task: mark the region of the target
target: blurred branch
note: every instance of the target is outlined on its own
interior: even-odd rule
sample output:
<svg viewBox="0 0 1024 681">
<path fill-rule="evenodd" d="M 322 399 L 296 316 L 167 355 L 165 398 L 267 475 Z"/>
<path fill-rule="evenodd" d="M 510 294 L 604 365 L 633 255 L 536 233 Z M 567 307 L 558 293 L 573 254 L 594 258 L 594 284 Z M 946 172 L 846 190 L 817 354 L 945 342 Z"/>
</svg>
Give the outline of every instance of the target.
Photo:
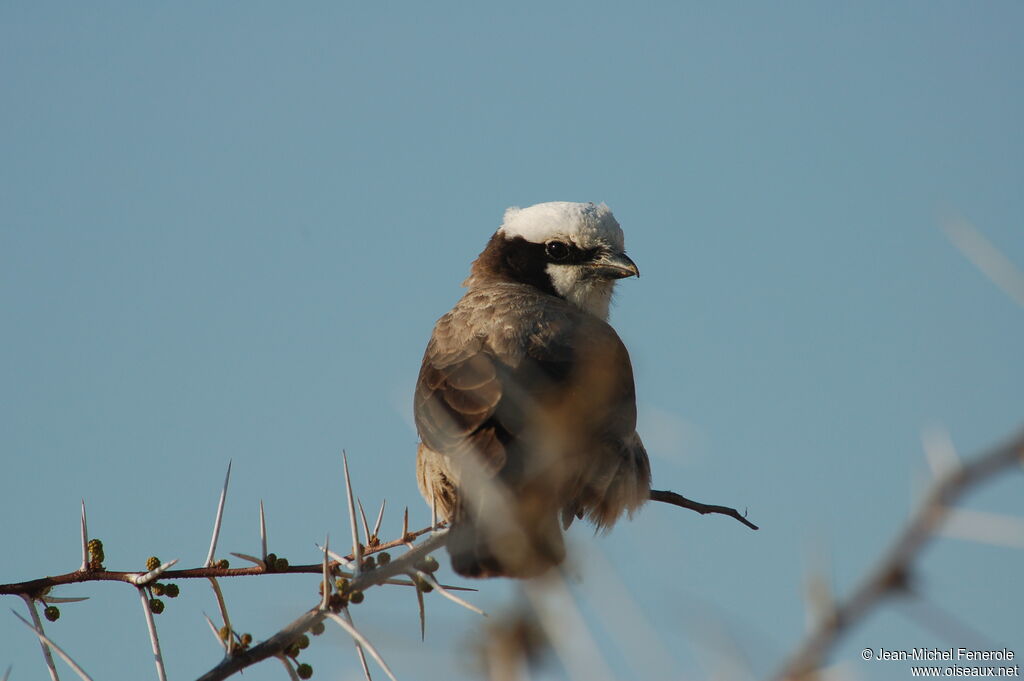
<svg viewBox="0 0 1024 681">
<path fill-rule="evenodd" d="M 970 223 L 963 219 L 948 220 L 945 226 L 946 234 L 956 248 L 987 277 L 1019 305 L 1024 306 L 1024 274 L 997 248 L 978 230 Z"/>
<path fill-rule="evenodd" d="M 1017 463 L 1024 463 L 1024 431 L 1007 442 L 950 470 L 933 484 L 918 508 L 898 535 L 888 551 L 860 585 L 845 601 L 839 601 L 802 642 L 774 679 L 778 681 L 798 681 L 812 678 L 840 637 L 854 626 L 886 597 L 906 592 L 912 575 L 915 561 L 946 518 L 952 505 L 970 489 Z"/>
<path fill-rule="evenodd" d="M 753 530 L 759 530 L 758 526 L 746 519 L 746 514 L 741 514 L 735 508 L 717 505 L 711 505 L 691 500 L 672 491 L 650 490 L 650 500 L 666 503 L 695 511 L 701 514 L 720 514 L 732 517 Z"/>
</svg>

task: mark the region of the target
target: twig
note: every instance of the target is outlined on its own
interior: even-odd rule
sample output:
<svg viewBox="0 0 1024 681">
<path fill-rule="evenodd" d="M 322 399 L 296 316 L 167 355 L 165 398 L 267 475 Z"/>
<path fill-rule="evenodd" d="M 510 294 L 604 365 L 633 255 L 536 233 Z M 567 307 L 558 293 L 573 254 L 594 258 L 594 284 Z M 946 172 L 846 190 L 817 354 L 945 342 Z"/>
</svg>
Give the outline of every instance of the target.
<svg viewBox="0 0 1024 681">
<path fill-rule="evenodd" d="M 215 667 L 200 677 L 197 681 L 221 681 L 246 668 L 264 660 L 282 655 L 287 648 L 300 636 L 312 626 L 322 621 L 326 615 L 318 606 L 301 615 L 295 620 L 271 637 L 259 644 L 248 649 L 238 650 L 231 656 L 224 659 Z"/>
<path fill-rule="evenodd" d="M 741 514 L 734 508 L 723 506 L 706 504 L 688 499 L 672 491 L 650 490 L 650 500 L 666 503 L 695 511 L 701 514 L 720 514 L 732 517 L 753 530 L 759 530 L 758 526 L 746 519 L 745 514 Z"/>
<path fill-rule="evenodd" d="M 1024 431 L 1016 437 L 984 454 L 967 461 L 962 467 L 952 469 L 934 483 L 918 508 L 880 561 L 846 600 L 837 602 L 830 615 L 823 618 L 804 640 L 774 678 L 779 681 L 795 681 L 811 678 L 841 636 L 858 622 L 885 597 L 906 591 L 913 569 L 915 560 L 947 516 L 950 506 L 970 489 L 1015 463 L 1024 462 Z"/>
</svg>

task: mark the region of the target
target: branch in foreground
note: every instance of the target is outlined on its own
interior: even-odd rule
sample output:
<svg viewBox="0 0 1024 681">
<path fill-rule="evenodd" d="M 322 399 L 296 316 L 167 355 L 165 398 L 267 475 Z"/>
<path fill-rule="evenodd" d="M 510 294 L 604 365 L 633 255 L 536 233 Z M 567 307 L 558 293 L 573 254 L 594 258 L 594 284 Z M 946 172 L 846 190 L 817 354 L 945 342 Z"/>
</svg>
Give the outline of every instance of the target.
<svg viewBox="0 0 1024 681">
<path fill-rule="evenodd" d="M 701 514 L 720 514 L 732 517 L 753 530 L 757 530 L 760 528 L 751 522 L 734 508 L 723 506 L 706 504 L 688 499 L 672 491 L 650 490 L 650 500 L 666 503 L 695 511 Z"/>
<path fill-rule="evenodd" d="M 778 681 L 798 681 L 815 678 L 815 673 L 841 636 L 855 625 L 886 596 L 905 593 L 913 571 L 913 563 L 944 520 L 952 504 L 970 489 L 1015 464 L 1024 463 L 1024 431 L 1007 442 L 951 471 L 934 483 L 917 510 L 897 537 L 888 551 L 860 585 L 845 601 L 837 603 L 828 614 L 808 635 L 774 679 Z"/>
<path fill-rule="evenodd" d="M 306 631 L 326 618 L 331 611 L 317 606 L 304 613 L 276 634 L 259 644 L 226 658 L 219 664 L 201 677 L 198 681 L 222 681 L 235 673 L 266 659 L 280 655 Z M 363 591 L 370 587 L 381 584 L 393 577 L 413 569 L 414 565 L 431 551 L 443 545 L 446 540 L 446 531 L 439 531 L 406 553 L 387 564 L 370 571 L 365 571 L 351 581 L 351 591 Z"/>
</svg>

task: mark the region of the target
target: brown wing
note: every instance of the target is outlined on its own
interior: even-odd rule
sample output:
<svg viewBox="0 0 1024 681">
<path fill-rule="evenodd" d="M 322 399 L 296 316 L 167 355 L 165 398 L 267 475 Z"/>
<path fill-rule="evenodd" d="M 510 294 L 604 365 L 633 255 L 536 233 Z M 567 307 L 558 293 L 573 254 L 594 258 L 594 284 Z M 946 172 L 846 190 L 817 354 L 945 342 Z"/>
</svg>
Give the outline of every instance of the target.
<svg viewBox="0 0 1024 681">
<path fill-rule="evenodd" d="M 501 471 L 504 478 L 518 478 L 529 462 L 524 461 L 524 431 L 533 427 L 536 442 L 538 421 L 555 423 L 562 440 L 578 444 L 580 449 L 593 449 L 597 440 L 622 440 L 635 431 L 635 409 L 633 379 L 628 354 L 614 330 L 604 322 L 576 310 L 561 300 L 520 290 L 503 295 L 469 294 L 454 310 L 439 321 L 426 351 L 417 386 L 414 409 L 417 428 L 425 446 L 456 460 L 472 451 L 491 474 Z"/>
<path fill-rule="evenodd" d="M 505 449 L 497 437 L 496 424 L 490 423 L 503 394 L 495 356 L 484 350 L 479 340 L 456 355 L 435 355 L 436 343 L 433 339 L 426 352 L 416 388 L 414 410 L 417 429 L 424 444 L 434 451 L 457 457 L 474 451 L 488 470 L 495 471 L 503 467 L 505 462 Z"/>
</svg>

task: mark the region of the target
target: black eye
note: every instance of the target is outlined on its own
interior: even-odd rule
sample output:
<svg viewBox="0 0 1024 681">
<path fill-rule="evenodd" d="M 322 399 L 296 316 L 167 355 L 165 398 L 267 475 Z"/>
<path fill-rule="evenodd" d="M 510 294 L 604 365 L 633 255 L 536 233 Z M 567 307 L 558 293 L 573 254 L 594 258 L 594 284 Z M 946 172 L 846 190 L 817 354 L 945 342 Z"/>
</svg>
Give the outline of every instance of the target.
<svg viewBox="0 0 1024 681">
<path fill-rule="evenodd" d="M 546 244 L 546 253 L 553 261 L 561 261 L 567 258 L 569 254 L 569 247 L 564 243 L 560 241 L 551 241 Z"/>
</svg>

